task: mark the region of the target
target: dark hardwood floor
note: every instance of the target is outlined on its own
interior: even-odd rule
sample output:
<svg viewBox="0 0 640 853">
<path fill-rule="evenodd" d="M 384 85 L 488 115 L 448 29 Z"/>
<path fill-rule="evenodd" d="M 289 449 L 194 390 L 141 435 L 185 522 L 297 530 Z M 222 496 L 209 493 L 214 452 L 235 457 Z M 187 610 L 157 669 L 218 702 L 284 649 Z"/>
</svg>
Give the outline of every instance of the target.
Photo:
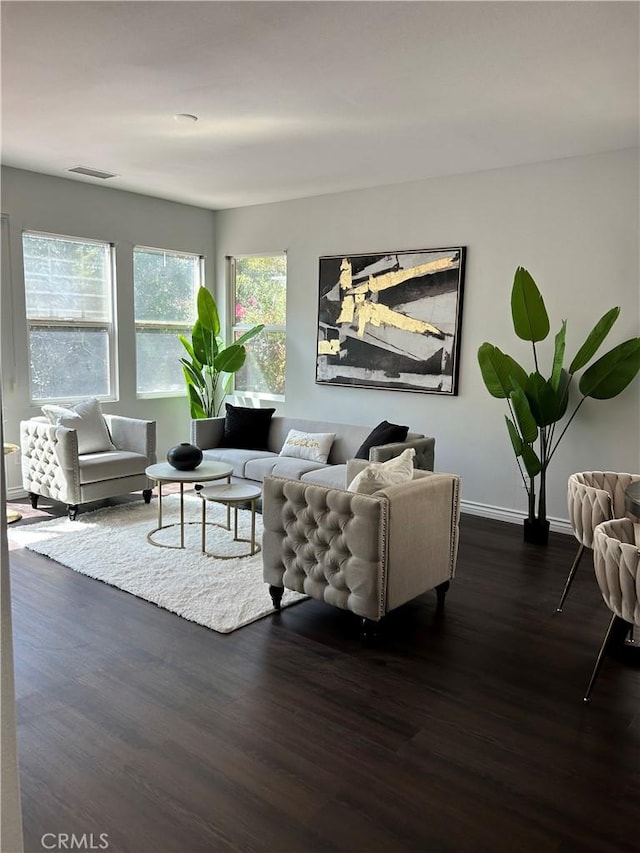
<svg viewBox="0 0 640 853">
<path fill-rule="evenodd" d="M 461 853 L 615 853 L 640 849 L 637 829 L 640 806 L 640 671 L 607 659 L 589 707 L 581 701 L 609 616 L 594 579 L 590 555 L 585 556 L 562 615 L 554 612 L 577 543 L 570 537 L 552 533 L 548 549 L 523 544 L 520 526 L 464 516 L 457 573 L 442 616 L 437 616 L 432 592 L 391 613 L 375 645 L 362 646 L 355 616 L 310 600 L 228 635 L 220 635 L 25 550 L 11 551 L 19 742 L 26 851 L 42 851 L 44 833 L 92 834 L 96 850 L 105 832 L 111 853 Z"/>
</svg>

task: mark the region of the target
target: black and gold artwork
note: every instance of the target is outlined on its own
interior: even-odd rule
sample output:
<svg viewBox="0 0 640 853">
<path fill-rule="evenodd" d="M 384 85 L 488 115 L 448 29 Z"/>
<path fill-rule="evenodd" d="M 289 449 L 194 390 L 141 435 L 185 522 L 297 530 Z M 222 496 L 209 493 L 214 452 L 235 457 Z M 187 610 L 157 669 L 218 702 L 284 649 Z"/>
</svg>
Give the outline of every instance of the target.
<svg viewBox="0 0 640 853">
<path fill-rule="evenodd" d="M 448 248 L 365 254 L 327 256 L 319 258 L 319 296 L 316 383 L 457 395 L 465 247 Z"/>
</svg>

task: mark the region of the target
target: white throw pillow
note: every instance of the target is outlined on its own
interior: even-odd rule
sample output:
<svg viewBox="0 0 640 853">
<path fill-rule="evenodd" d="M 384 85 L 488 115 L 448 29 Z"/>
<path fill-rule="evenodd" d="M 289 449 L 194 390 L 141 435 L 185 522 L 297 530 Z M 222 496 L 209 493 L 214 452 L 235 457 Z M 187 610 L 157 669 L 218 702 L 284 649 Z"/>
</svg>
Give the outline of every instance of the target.
<svg viewBox="0 0 640 853">
<path fill-rule="evenodd" d="M 116 449 L 111 440 L 101 409 L 100 402 L 96 398 L 83 401 L 69 408 L 56 405 L 42 405 L 42 411 L 52 425 L 57 425 L 76 430 L 78 441 L 78 454 L 84 454 L 112 450 Z"/>
<path fill-rule="evenodd" d="M 279 454 L 281 456 L 296 458 L 322 463 L 326 463 L 335 437 L 335 433 L 308 433 L 291 429 Z"/>
<path fill-rule="evenodd" d="M 385 462 L 372 462 L 360 472 L 356 476 L 348 486 L 348 490 L 362 494 L 371 494 L 385 487 L 409 481 L 413 478 L 415 448 L 408 448 L 399 455 Z"/>
</svg>

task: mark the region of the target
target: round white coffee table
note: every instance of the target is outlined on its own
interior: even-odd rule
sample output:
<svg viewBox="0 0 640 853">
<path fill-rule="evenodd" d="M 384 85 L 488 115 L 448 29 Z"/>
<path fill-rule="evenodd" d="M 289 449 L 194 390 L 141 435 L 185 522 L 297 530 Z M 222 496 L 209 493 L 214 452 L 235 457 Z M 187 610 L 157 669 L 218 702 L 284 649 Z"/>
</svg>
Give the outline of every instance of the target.
<svg viewBox="0 0 640 853">
<path fill-rule="evenodd" d="M 247 483 L 232 484 L 228 483 L 209 486 L 199 491 L 199 496 L 202 500 L 202 553 L 218 559 L 233 559 L 246 556 L 252 556 L 261 550 L 260 546 L 255 543 L 255 523 L 256 501 L 262 496 L 261 488 Z M 244 554 L 225 555 L 217 554 L 206 550 L 206 531 L 207 527 L 206 514 L 207 501 L 219 502 L 227 507 L 227 523 L 225 529 L 230 530 L 230 508 L 234 508 L 234 541 L 241 542 L 246 542 L 250 544 L 250 551 Z M 239 504 L 251 503 L 251 532 L 250 539 L 245 539 L 238 536 L 238 512 Z"/>
<path fill-rule="evenodd" d="M 204 461 L 194 470 L 182 471 L 175 468 L 167 462 L 156 463 L 146 468 L 145 472 L 149 479 L 154 480 L 158 487 L 158 515 L 157 526 L 147 534 L 147 540 L 152 544 L 158 547 L 184 549 L 184 485 L 192 483 L 197 484 L 227 478 L 229 482 L 232 472 L 232 466 L 224 463 Z M 162 483 L 180 483 L 180 518 L 179 522 L 163 525 L 162 488 Z M 180 545 L 165 544 L 154 541 L 153 535 L 162 529 L 166 529 L 175 526 L 180 526 Z"/>
</svg>

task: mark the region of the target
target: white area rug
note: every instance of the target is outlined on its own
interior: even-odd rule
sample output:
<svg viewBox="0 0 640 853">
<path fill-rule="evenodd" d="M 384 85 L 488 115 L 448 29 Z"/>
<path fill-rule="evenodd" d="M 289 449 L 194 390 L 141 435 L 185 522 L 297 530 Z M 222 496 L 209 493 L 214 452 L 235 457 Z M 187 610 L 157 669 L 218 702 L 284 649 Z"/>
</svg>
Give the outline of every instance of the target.
<svg viewBox="0 0 640 853">
<path fill-rule="evenodd" d="M 87 513 L 79 512 L 75 522 L 62 518 L 8 530 L 11 542 L 47 556 L 80 573 L 107 583 L 218 632 L 229 633 L 274 612 L 267 585 L 262 579 L 262 554 L 223 560 L 201 554 L 201 499 L 185 494 L 185 521 L 194 522 L 185 525 L 185 549 L 171 550 L 154 546 L 147 541 L 147 533 L 157 525 L 157 497 L 147 506 L 142 501 Z M 216 527 L 207 527 L 207 550 L 222 554 L 236 555 L 249 551 L 249 543 L 233 541 L 233 532 Z M 179 495 L 163 497 L 163 525 L 179 520 Z M 207 522 L 226 523 L 226 508 L 210 501 L 207 506 Z M 154 540 L 179 545 L 179 527 L 172 527 L 154 534 Z M 250 511 L 239 509 L 239 537 L 250 538 Z M 282 607 L 304 600 L 306 596 L 285 590 Z M 256 542 L 261 542 L 262 516 L 256 513 Z"/>
</svg>

